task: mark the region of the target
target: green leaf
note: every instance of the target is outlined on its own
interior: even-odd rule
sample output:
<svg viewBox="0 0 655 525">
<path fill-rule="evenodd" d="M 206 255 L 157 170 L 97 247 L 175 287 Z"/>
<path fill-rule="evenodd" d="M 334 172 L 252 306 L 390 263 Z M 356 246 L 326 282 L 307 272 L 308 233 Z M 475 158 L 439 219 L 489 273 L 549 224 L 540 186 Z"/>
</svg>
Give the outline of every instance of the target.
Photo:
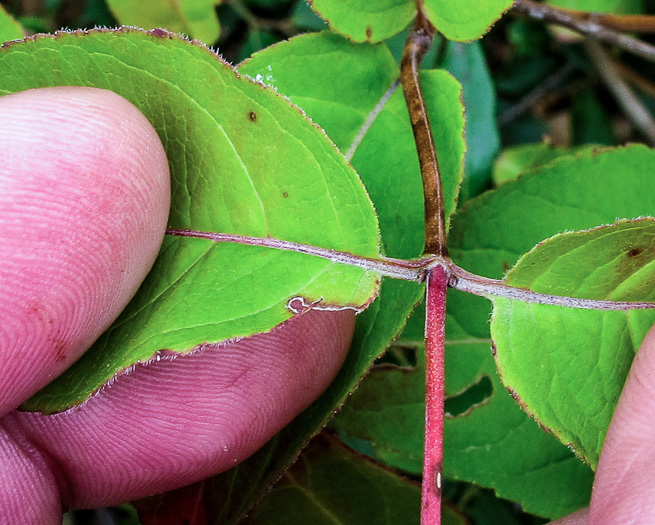
<svg viewBox="0 0 655 525">
<path fill-rule="evenodd" d="M 172 186 L 171 227 L 281 239 L 377 257 L 379 239 L 376 217 L 360 180 L 325 136 L 282 97 L 238 75 L 207 48 L 168 34 L 122 30 L 114 32 L 98 31 L 42 37 L 4 47 L 0 53 L 0 93 L 54 85 L 83 85 L 111 89 L 129 99 L 149 118 L 161 136 L 170 162 Z M 375 293 L 378 275 L 293 252 L 184 237 L 168 237 L 152 272 L 126 310 L 77 364 L 25 405 L 29 410 L 56 411 L 80 402 L 122 369 L 155 357 L 161 348 L 186 352 L 207 341 L 220 341 L 269 330 L 293 315 L 286 307 L 289 298 L 303 295 L 307 300 L 358 308 L 367 304 Z"/>
<path fill-rule="evenodd" d="M 493 391 L 488 400 L 455 418 L 446 420 L 444 471 L 448 477 L 473 482 L 493 488 L 500 496 L 519 501 L 527 511 L 554 518 L 586 505 L 591 491 L 592 472 L 550 434 L 545 433 L 522 411 L 499 384 L 489 346 L 490 335 L 488 321 L 491 309 L 488 300 L 457 292 L 450 292 L 448 302 L 446 389 L 452 397 L 464 394 L 486 376 L 492 381 Z M 562 231 L 587 228 L 614 221 L 616 217 L 637 217 L 653 213 L 652 192 L 654 176 L 649 168 L 655 161 L 655 152 L 642 145 L 608 150 L 586 150 L 577 155 L 563 157 L 471 201 L 453 217 L 449 247 L 456 262 L 471 271 L 499 279 L 517 259 L 541 240 Z M 422 429 L 423 374 L 421 370 L 376 370 L 362 384 L 344 407 L 344 414 L 332 423 L 353 437 L 372 440 L 376 458 L 411 472 L 418 472 L 420 468 Z M 415 331 L 414 340 L 420 336 L 420 331 Z"/>
<path fill-rule="evenodd" d="M 297 37 L 256 54 L 240 67 L 240 71 L 272 84 L 299 105 L 334 138 L 340 148 L 347 150 L 367 117 L 397 76 L 397 67 L 384 46 L 355 45 L 331 33 Z M 378 297 L 358 318 L 354 339 L 347 360 L 336 379 L 320 399 L 251 458 L 231 471 L 208 481 L 210 500 L 218 502 L 210 512 L 215 524 L 235 524 L 259 501 L 266 490 L 283 472 L 311 437 L 319 431 L 360 381 L 362 376 L 403 327 L 408 316 L 425 291 L 424 287 L 415 283 L 384 279 Z M 384 246 L 399 257 L 413 257 L 423 250 L 422 193 L 411 129 L 401 99 L 389 110 L 392 97 L 356 150 L 352 162 L 362 174 L 379 214 Z M 443 141 L 454 140 L 453 153 L 454 174 L 450 179 L 450 209 L 454 209 L 458 178 L 461 174 L 461 109 L 449 107 L 446 113 L 454 125 L 444 128 Z M 451 93 L 444 103 L 459 103 L 455 93 Z M 446 89 L 455 82 L 444 74 Z M 389 150 L 395 151 L 399 158 L 393 158 Z"/>
<path fill-rule="evenodd" d="M 568 148 L 553 146 L 544 142 L 539 143 L 525 144 L 505 149 L 494 164 L 492 177 L 495 185 L 497 186 L 505 182 L 516 179 L 521 174 L 534 169 L 542 168 L 547 164 L 561 157 L 572 155 L 585 151 L 592 151 L 599 146 L 593 145 L 586 145 L 575 148 Z"/>
<path fill-rule="evenodd" d="M 654 176 L 649 168 L 655 161 L 655 152 L 643 146 L 634 145 L 629 147 L 585 152 L 578 155 L 564 157 L 472 200 L 454 216 L 450 233 L 450 252 L 457 263 L 470 271 L 494 278 L 501 278 L 520 256 L 542 240 L 564 231 L 587 229 L 614 222 L 617 217 L 631 218 L 653 214 L 652 191 Z M 487 300 L 462 293 L 451 293 L 448 299 L 448 309 L 454 320 L 449 317 L 447 332 L 449 339 L 490 338 L 488 323 L 491 308 Z M 519 434 L 511 433 L 501 443 L 536 458 L 544 441 L 530 439 L 512 440 Z M 531 507 L 535 513 L 555 517 L 553 509 L 562 508 L 558 499 L 544 498 L 539 508 Z M 567 491 L 569 480 L 564 474 L 561 479 L 562 493 L 581 492 L 579 502 L 590 492 L 591 480 Z M 479 429 L 481 437 L 494 428 L 504 428 L 508 422 L 500 418 L 494 423 L 487 422 Z M 476 377 L 477 361 L 471 359 L 462 361 L 462 366 L 470 367 L 472 379 Z M 483 456 L 485 447 L 477 447 L 474 453 Z M 469 437 L 475 436 L 476 426 L 471 426 Z M 539 462 L 531 467 L 538 473 Z M 507 480 L 506 488 L 511 488 L 512 480 Z M 505 417 L 516 417 L 507 412 Z M 578 352 L 577 346 L 569 352 Z M 476 460 L 469 465 L 475 467 Z"/>
<path fill-rule="evenodd" d="M 462 185 L 460 202 L 464 202 L 491 187 L 491 166 L 500 149 L 500 136 L 496 121 L 496 93 L 481 45 L 478 43 L 464 44 L 448 42 L 441 67 L 449 71 L 462 85 L 462 94 L 465 110 L 467 147 L 465 161 L 465 175 Z"/>
<path fill-rule="evenodd" d="M 593 474 L 570 451 L 550 435 L 545 433 L 519 408 L 500 382 L 490 351 L 490 339 L 464 333 L 461 327 L 468 327 L 469 310 L 452 308 L 452 299 L 465 294 L 451 291 L 449 297 L 446 356 L 446 412 L 444 444 L 444 474 L 447 479 L 468 481 L 494 489 L 499 496 L 519 502 L 525 511 L 553 518 L 562 516 L 588 504 Z M 392 467 L 414 474 L 420 474 L 422 467 L 423 434 L 424 426 L 425 367 L 423 346 L 419 339 L 414 342 L 405 338 L 408 333 L 407 327 L 397 345 L 410 345 L 418 350 L 416 367 L 396 367 L 385 365 L 373 369 L 331 424 L 345 437 L 368 441 L 374 458 Z M 484 301 L 480 307 L 488 315 L 488 308 Z"/>
<path fill-rule="evenodd" d="M 455 215 L 450 233 L 450 246 L 458 264 L 470 271 L 493 278 L 502 278 L 508 269 L 523 255 L 544 239 L 565 231 L 581 230 L 615 222 L 617 218 L 632 218 L 651 215 L 653 211 L 651 192 L 655 176 L 649 168 L 655 161 L 655 151 L 641 145 L 632 145 L 627 147 L 585 150 L 574 156 L 565 156 L 526 174 L 470 201 L 466 207 Z M 472 301 L 486 303 L 482 298 L 463 296 Z M 479 314 L 486 325 L 488 316 Z"/>
<path fill-rule="evenodd" d="M 380 42 L 402 31 L 414 18 L 416 11 L 416 0 L 307 0 L 313 9 L 326 20 L 332 29 L 346 36 L 355 42 Z M 448 39 L 463 42 L 475 40 L 483 36 L 501 15 L 513 5 L 512 0 L 466 0 L 455 3 L 444 0 L 424 0 L 423 7 L 428 20 Z"/>
<path fill-rule="evenodd" d="M 348 37 L 355 42 L 379 42 L 386 39 L 403 30 L 414 17 L 416 8 L 413 0 L 356 0 L 352 1 L 334 0 L 307 0 L 311 7 L 324 19 L 328 22 L 330 28 Z"/>
<path fill-rule="evenodd" d="M 23 38 L 25 34 L 19 23 L 17 22 L 7 13 L 2 5 L 0 5 L 0 43 Z"/>
<path fill-rule="evenodd" d="M 455 2 L 448 0 L 424 0 L 424 8 L 428 18 L 440 33 L 450 40 L 461 42 L 468 42 L 481 38 L 502 15 L 502 14 L 513 6 L 513 0 L 462 0 Z"/>
<path fill-rule="evenodd" d="M 301 524 L 332 525 L 336 524 L 361 525 L 368 523 L 395 525 L 401 523 L 418 523 L 420 514 L 420 486 L 378 466 L 369 460 L 340 444 L 336 437 L 322 436 L 315 440 L 294 465 L 273 488 L 245 522 L 250 525 Z"/>
<path fill-rule="evenodd" d="M 142 0 L 135 2 L 131 0 L 107 0 L 108 6 L 118 21 L 124 25 L 140 27 L 146 29 L 161 28 L 180 33 L 199 40 L 208 44 L 213 44 L 218 40 L 220 33 L 220 24 L 214 7 L 222 0 L 180 0 L 164 2 L 160 0 Z"/>
<path fill-rule="evenodd" d="M 455 215 L 450 233 L 451 254 L 457 263 L 471 272 L 493 278 L 502 278 L 520 257 L 544 239 L 565 231 L 581 230 L 615 222 L 617 218 L 632 218 L 653 215 L 652 188 L 655 178 L 650 168 L 655 161 L 655 152 L 641 144 L 613 149 L 587 150 L 578 155 L 563 157 L 479 197 L 470 201 L 466 207 Z M 475 305 L 488 304 L 483 298 L 460 294 L 450 301 L 449 308 L 468 308 L 467 330 L 477 337 L 488 337 L 489 309 Z"/>
<path fill-rule="evenodd" d="M 302 35 L 258 53 L 238 67 L 240 72 L 273 86 L 303 108 L 314 121 L 321 125 L 344 153 L 352 156 L 352 161 L 375 204 L 380 220 L 383 244 L 388 256 L 411 258 L 421 254 L 424 242 L 422 182 L 411 125 L 401 90 L 396 89 L 366 132 L 365 124 L 374 114 L 376 107 L 394 85 L 399 75 L 398 67 L 385 45 L 354 44 L 342 37 L 327 31 L 323 33 Z M 460 100 L 461 86 L 444 70 L 423 71 L 422 86 L 435 136 L 443 178 L 447 218 L 455 210 L 458 190 L 462 179 L 463 159 L 465 149 L 463 108 Z"/>
<path fill-rule="evenodd" d="M 313 435 L 317 434 L 357 385 L 374 360 L 386 349 L 390 342 L 402 328 L 415 303 L 423 297 L 424 287 L 412 282 L 384 279 L 378 297 L 358 318 L 353 343 L 345 363 L 336 379 L 317 401 L 250 458 L 233 469 L 206 481 L 209 503 L 211 507 L 208 512 L 216 525 L 230 525 L 238 523 L 261 498 L 295 458 Z"/>
<path fill-rule="evenodd" d="M 496 349 L 496 359 L 504 382 L 514 391 L 524 408 L 593 467 L 597 465 L 604 437 L 633 358 L 642 340 L 655 321 L 655 310 L 613 311 L 586 310 L 528 303 L 495 298 L 491 330 Z M 612 225 L 576 233 L 558 235 L 546 241 L 524 256 L 507 275 L 507 284 L 549 294 L 582 298 L 621 301 L 655 301 L 655 270 L 652 263 L 655 259 L 655 219 L 642 219 L 635 221 L 622 221 Z"/>
<path fill-rule="evenodd" d="M 384 468 L 341 444 L 335 437 L 324 434 L 315 439 L 294 465 L 272 489 L 253 513 L 243 523 L 250 525 L 266 524 L 303 525 L 309 523 L 331 525 L 337 524 L 350 525 L 362 525 L 370 523 L 394 525 L 419 522 L 421 490 L 419 485 Z M 442 521 L 443 525 L 465 525 L 466 521 L 456 510 L 444 503 Z"/>
</svg>

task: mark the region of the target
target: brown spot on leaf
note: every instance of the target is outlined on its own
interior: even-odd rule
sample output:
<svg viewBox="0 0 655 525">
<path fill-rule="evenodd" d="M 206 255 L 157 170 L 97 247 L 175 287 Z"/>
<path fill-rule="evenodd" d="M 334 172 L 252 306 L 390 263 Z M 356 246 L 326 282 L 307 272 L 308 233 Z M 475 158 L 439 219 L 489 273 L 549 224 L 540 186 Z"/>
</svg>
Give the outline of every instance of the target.
<svg viewBox="0 0 655 525">
<path fill-rule="evenodd" d="M 372 30 L 371 26 L 367 26 L 366 30 L 366 34 L 367 40 L 371 41 L 373 31 Z"/>
<path fill-rule="evenodd" d="M 152 29 L 151 34 L 156 37 L 165 38 L 170 36 L 169 32 L 161 28 L 154 28 L 156 29 Z"/>
<path fill-rule="evenodd" d="M 628 257 L 632 258 L 636 257 L 642 253 L 643 252 L 643 248 L 636 247 L 631 249 L 627 252 Z"/>
<path fill-rule="evenodd" d="M 257 118 L 257 116 L 256 112 L 252 111 L 250 111 L 248 115 L 249 120 L 252 122 L 256 122 Z"/>
<path fill-rule="evenodd" d="M 282 194 L 284 198 L 288 198 L 289 197 L 289 193 L 285 191 L 286 192 L 282 192 L 284 193 Z"/>
</svg>

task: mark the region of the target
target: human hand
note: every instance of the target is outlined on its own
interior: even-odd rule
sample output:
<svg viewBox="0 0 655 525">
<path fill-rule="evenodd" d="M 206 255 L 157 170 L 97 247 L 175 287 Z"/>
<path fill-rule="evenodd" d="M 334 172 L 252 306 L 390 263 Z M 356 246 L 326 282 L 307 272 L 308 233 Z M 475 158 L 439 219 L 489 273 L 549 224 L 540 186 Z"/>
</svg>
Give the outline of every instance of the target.
<svg viewBox="0 0 655 525">
<path fill-rule="evenodd" d="M 650 525 L 655 523 L 655 326 L 644 340 L 635 358 L 606 436 L 595 478 L 590 507 L 555 521 L 552 525 Z"/>
<path fill-rule="evenodd" d="M 50 416 L 16 411 L 17 406 L 73 363 L 121 311 L 149 270 L 164 234 L 169 206 L 168 164 L 157 135 L 143 115 L 127 101 L 110 92 L 88 88 L 49 88 L 0 97 L 0 256 L 0 523 L 41 524 L 60 523 L 62 510 L 111 505 L 189 484 L 227 469 L 249 456 L 316 398 L 336 375 L 348 350 L 354 326 L 353 312 L 307 312 L 266 334 L 223 345 L 208 345 L 202 352 L 137 367 L 76 409 Z"/>
</svg>

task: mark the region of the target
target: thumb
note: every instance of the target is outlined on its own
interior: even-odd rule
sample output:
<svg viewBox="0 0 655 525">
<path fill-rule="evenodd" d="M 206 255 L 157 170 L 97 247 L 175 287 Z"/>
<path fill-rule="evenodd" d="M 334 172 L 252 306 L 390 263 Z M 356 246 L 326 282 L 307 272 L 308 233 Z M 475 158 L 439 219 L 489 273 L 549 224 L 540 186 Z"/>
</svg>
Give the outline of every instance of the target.
<svg viewBox="0 0 655 525">
<path fill-rule="evenodd" d="M 0 382 L 0 416 L 14 408 L 70 366 L 110 324 L 125 306 L 152 265 L 165 231 L 170 194 L 167 160 L 159 138 L 147 119 L 126 100 L 109 91 L 78 87 L 61 87 L 26 91 L 0 98 L 0 190 Z"/>
<path fill-rule="evenodd" d="M 655 387 L 655 329 L 651 329 L 636 356 L 615 412 L 605 440 L 595 480 L 588 522 L 595 524 L 655 524 L 655 440 Z"/>
</svg>

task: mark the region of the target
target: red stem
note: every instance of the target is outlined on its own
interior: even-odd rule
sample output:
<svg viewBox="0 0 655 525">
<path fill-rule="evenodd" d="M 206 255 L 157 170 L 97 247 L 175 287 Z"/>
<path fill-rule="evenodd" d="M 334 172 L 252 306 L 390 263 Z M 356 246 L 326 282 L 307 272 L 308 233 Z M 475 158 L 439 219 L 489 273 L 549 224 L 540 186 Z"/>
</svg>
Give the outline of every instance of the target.
<svg viewBox="0 0 655 525">
<path fill-rule="evenodd" d="M 441 521 L 441 504 L 442 482 L 444 402 L 445 336 L 446 297 L 448 282 L 448 272 L 439 264 L 430 270 L 427 279 L 426 304 L 426 326 L 425 330 L 426 350 L 426 400 L 424 457 L 422 491 L 421 525 L 439 525 Z"/>
</svg>

